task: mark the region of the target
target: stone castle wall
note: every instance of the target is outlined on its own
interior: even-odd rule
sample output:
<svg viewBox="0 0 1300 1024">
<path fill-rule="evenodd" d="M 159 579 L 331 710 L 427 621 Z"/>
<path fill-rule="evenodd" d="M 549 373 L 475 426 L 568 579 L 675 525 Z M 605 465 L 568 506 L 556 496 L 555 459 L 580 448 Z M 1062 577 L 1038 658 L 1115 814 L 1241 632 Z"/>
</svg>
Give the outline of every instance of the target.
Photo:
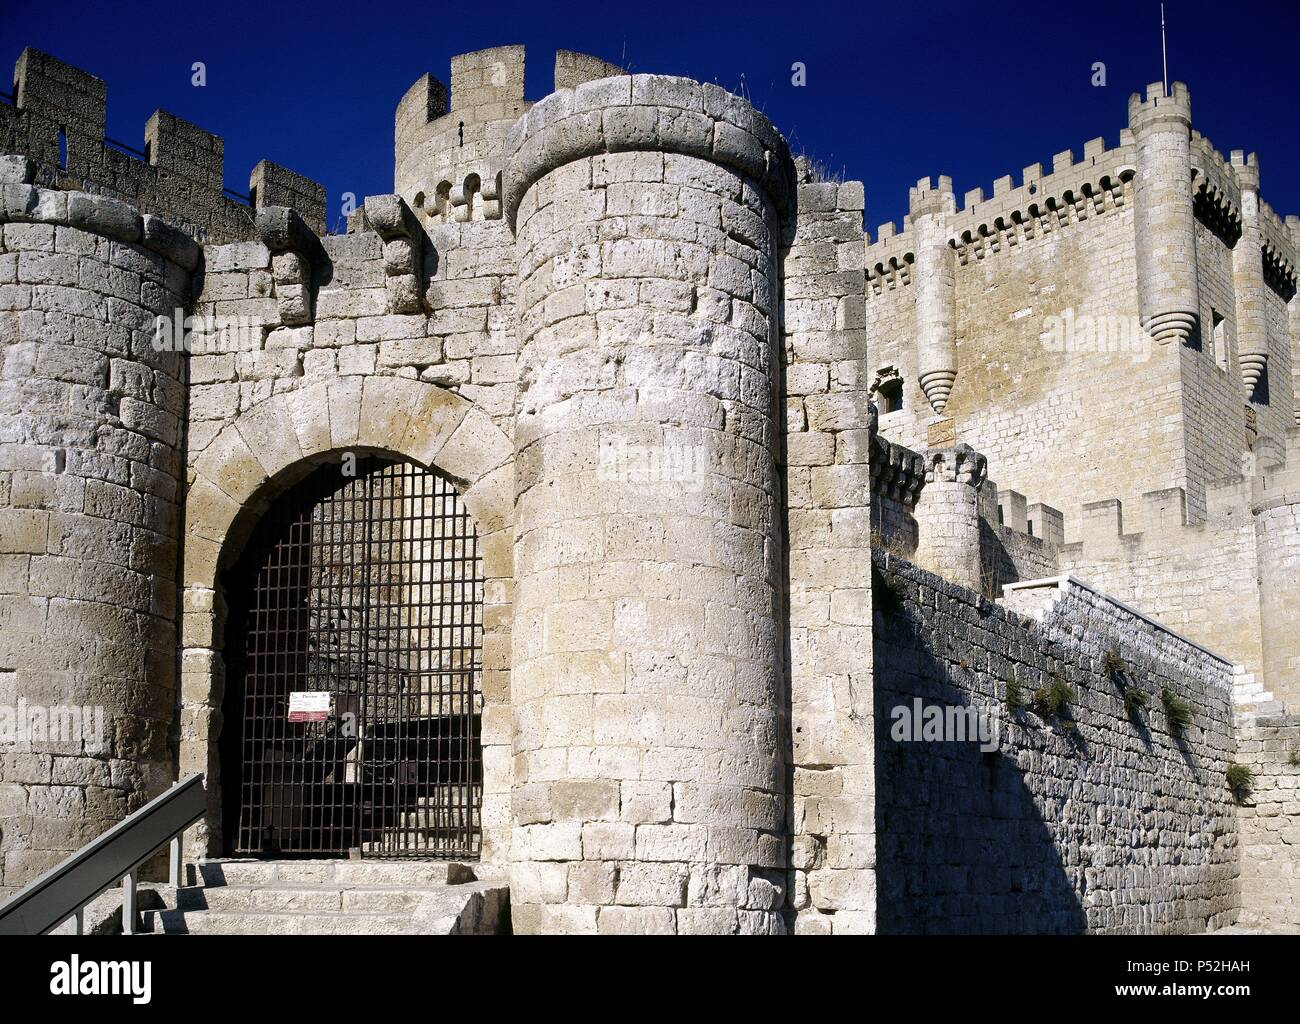
<svg viewBox="0 0 1300 1024">
<path fill-rule="evenodd" d="M 1130 126 L 1114 149 L 1097 139 L 1085 145 L 1083 161 L 1058 153 L 1050 175 L 1034 164 L 1017 189 L 1007 177 L 996 182 L 991 199 L 976 188 L 958 209 L 948 179 L 923 179 L 913 191 L 911 223 L 899 234 L 888 224 L 867 248 L 869 373 L 891 368 L 903 381 L 903 409 L 881 415 L 881 430 L 910 447 L 922 449 L 935 413 L 921 385 L 934 356 L 934 300 L 918 305 L 931 271 L 918 228 L 937 220 L 954 251 L 948 310 L 955 379 L 942 411 L 957 423 L 958 437 L 987 455 L 1001 484 L 1049 502 L 1065 512 L 1067 540 L 1078 540 L 1084 503 L 1115 495 L 1134 513 L 1141 493 L 1167 487 L 1184 488 L 1190 522 L 1205 518 L 1207 487 L 1239 471 L 1252 445 L 1259 465 L 1279 458 L 1294 413 L 1293 376 L 1296 220 L 1281 221 L 1259 198 L 1255 156 L 1226 159 L 1189 127 L 1190 101 L 1181 85 L 1168 100 L 1157 85 L 1130 104 Z M 1247 393 L 1246 382 L 1261 368 L 1266 387 Z M 1063 473 L 1059 454 L 1079 453 Z"/>
<path fill-rule="evenodd" d="M 873 543 L 871 488 L 874 434 L 872 409 L 863 392 L 865 341 L 862 323 L 864 273 L 860 245 L 863 201 L 862 183 L 802 181 L 797 187 L 797 215 L 787 224 L 782 257 L 781 318 L 784 334 L 786 531 L 788 550 L 786 604 L 789 626 L 788 674 L 791 723 L 791 864 L 788 901 L 798 933 L 861 933 L 875 930 L 873 774 L 869 688 L 871 657 L 870 574 L 863 571 Z"/>
<path fill-rule="evenodd" d="M 398 105 L 395 121 L 395 191 L 430 223 L 461 223 L 501 218 L 502 153 L 509 130 L 532 104 L 524 98 L 525 47 L 507 45 L 453 56 L 449 86 L 428 73 L 415 82 Z M 562 50 L 555 53 L 554 88 L 572 89 L 588 81 L 624 73 L 620 67 L 588 55 Z"/>
<path fill-rule="evenodd" d="M 368 199 L 356 232 L 317 240 L 300 232 L 290 239 L 271 229 L 256 241 L 209 247 L 193 311 L 203 335 L 189 357 L 191 377 L 187 455 L 191 473 L 185 541 L 185 608 L 181 764 L 220 780 L 217 748 L 223 692 L 224 598 L 219 579 L 249 525 L 233 521 L 253 495 L 253 510 L 301 473 L 295 466 L 351 450 L 373 449 L 411 458 L 450 476 L 464 494 L 479 533 L 485 576 L 483 662 L 484 858 L 495 862 L 505 858 L 509 840 L 510 659 L 512 452 L 507 436 L 515 395 L 514 244 L 504 221 L 413 227 L 413 213 L 394 196 Z M 219 854 L 219 785 L 209 781 L 212 815 L 196 836 L 200 848 Z"/>
<path fill-rule="evenodd" d="M 1133 493 L 1176 484 L 1176 454 L 1183 443 L 1175 394 L 1180 365 L 1177 351 L 1053 351 L 1054 342 L 1044 342 L 1053 316 L 1064 334 L 1073 322 L 1075 340 L 1082 336 L 1081 317 L 1137 317 L 1130 185 L 1118 183 L 1101 210 L 1086 207 L 1086 221 L 1071 205 L 1056 213 L 1047 211 L 1018 230 L 1014 247 L 1001 235 L 964 247 L 955 272 L 955 347 L 960 370 L 944 413 L 957 421 L 960 439 L 987 456 L 998 484 L 1044 500 L 1065 512 L 1067 537 L 1078 532 L 1080 506 L 1101 493 Z M 919 451 L 927 447 L 927 425 L 935 417 L 919 384 L 915 339 L 914 289 L 897 271 L 876 295 L 869 281 L 867 302 L 868 372 L 892 365 L 904 379 L 903 409 L 881 415 L 881 430 L 893 440 Z M 1057 451 L 1087 452 L 1064 473 Z M 1147 413 L 1137 420 L 1130 413 L 1139 393 Z"/>
<path fill-rule="evenodd" d="M 351 451 L 403 456 L 450 476 L 475 518 L 486 576 L 483 656 L 484 870 L 511 871 L 516 930 L 609 932 L 1190 931 L 1230 924 L 1237 906 L 1236 849 L 1223 771 L 1232 756 L 1230 664 L 1085 586 L 1015 587 L 1015 582 L 1073 572 L 1230 658 L 1289 699 L 1299 570 L 1288 397 L 1241 386 L 1246 366 L 1268 385 L 1292 380 L 1294 232 L 1253 196 L 1252 160 L 1225 161 L 1196 135 L 1179 135 L 1186 93 L 1148 98 L 1141 131 L 1108 151 L 1099 141 L 957 204 L 946 179 L 914 190 L 912 227 L 864 245 L 862 184 L 815 181 L 761 114 L 714 85 L 636 74 L 567 50 L 556 56 L 556 93 L 535 105 L 524 98 L 522 47 L 455 57 L 449 88 L 424 75 L 397 108 L 395 195 L 369 197 L 342 235 L 322 235 L 313 183 L 265 163 L 254 172 L 251 207 L 224 221 L 219 140 L 159 112 L 142 162 L 103 143 L 103 83 L 28 50 L 18 108 L 0 107 L 0 140 L 38 160 L 5 163 L 0 287 L 4 380 L 21 413 L 0 428 L 0 703 L 57 692 L 108 704 L 117 722 L 110 754 L 8 754 L 0 763 L 1 886 L 26 879 L 180 773 L 206 772 L 212 812 L 194 836 L 198 853 L 220 855 L 225 576 L 266 505 L 317 465 Z M 895 744 L 887 712 L 909 700 L 992 707 L 1004 729 L 999 754 L 951 743 Z M 1005 709 L 1009 679 L 1030 690 L 1059 675 L 1079 691 L 1068 727 Z M 1150 347 L 1100 352 L 1079 345 L 1082 317 L 1139 319 L 1162 338 Z M 188 354 L 145 348 L 145 324 L 180 307 L 193 315 Z M 1143 159 L 1168 193 L 1194 168 L 1194 192 L 1168 218 L 1139 195 Z M 1100 659 L 1113 646 L 1150 702 L 1131 717 Z M 1195 705 L 1195 725 L 1175 740 L 1157 705 L 1165 684 Z M 1139 220 L 1181 254 L 1168 274 L 1144 270 Z M 97 672 L 34 690 L 37 651 L 58 671 L 92 654 Z M 870 382 L 903 381 L 903 410 L 876 414 Z M 37 180 L 137 197 L 141 210 L 78 192 L 30 188 Z M 182 210 L 203 248 L 149 212 Z M 1225 484 L 1253 442 L 1256 473 Z M 57 119 L 68 135 L 67 168 L 47 129 Z M 1286 826 L 1256 844 L 1282 850 Z"/>
<path fill-rule="evenodd" d="M 1244 794 L 1237 815 L 1241 851 L 1241 908 L 1239 923 L 1248 928 L 1294 934 L 1300 930 L 1300 827 L 1296 826 L 1300 809 L 1300 715 L 1259 718 L 1240 734 L 1237 761 L 1250 768 L 1254 776 L 1249 793 Z"/>
<path fill-rule="evenodd" d="M 0 434 L 0 702 L 30 730 L 0 757 L 0 896 L 31 881 L 162 790 L 173 781 L 175 750 L 170 738 L 175 709 L 178 532 L 185 369 L 180 353 L 155 349 L 153 320 L 187 305 L 199 248 L 176 229 L 119 202 L 90 194 L 34 188 L 26 159 L 3 160 L 0 266 L 0 403 L 7 412 Z"/>
<path fill-rule="evenodd" d="M 1195 932 L 1232 924 L 1237 907 L 1238 873 L 1233 807 L 1224 772 L 1233 755 L 1230 665 L 1086 587 L 1070 581 L 1010 589 L 1004 608 L 897 559 L 877 556 L 876 700 L 879 932 L 995 932 Z M 975 742 L 901 742 L 892 735 L 897 706 L 912 709 L 917 697 L 926 705 L 976 707 L 998 723 L 998 748 L 985 754 Z M 1008 683 L 1019 683 L 1026 701 L 1057 678 L 1077 694 L 1059 719 L 1008 709 Z M 1167 686 L 1194 707 L 1194 725 L 1175 737 L 1161 712 L 1160 690 Z M 1138 686 L 1148 697 L 1146 710 L 1132 717 L 1124 710 L 1123 687 Z M 1110 679 L 1101 663 L 1108 649 L 1125 659 L 1124 680 Z"/>
</svg>

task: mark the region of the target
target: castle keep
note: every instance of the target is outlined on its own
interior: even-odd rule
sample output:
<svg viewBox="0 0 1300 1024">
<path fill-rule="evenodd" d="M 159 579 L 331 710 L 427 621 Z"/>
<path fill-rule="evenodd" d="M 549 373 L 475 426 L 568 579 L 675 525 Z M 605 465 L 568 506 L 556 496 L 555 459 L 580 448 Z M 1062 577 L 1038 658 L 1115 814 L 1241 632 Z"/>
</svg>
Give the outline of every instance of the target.
<svg viewBox="0 0 1300 1024">
<path fill-rule="evenodd" d="M 243 195 L 223 190 L 222 140 L 161 110 L 148 120 L 141 151 L 105 139 L 105 83 L 30 48 L 18 59 L 13 100 L 0 108 L 0 549 L 0 693 L 14 736 L 0 735 L 0 894 L 10 895 L 181 778 L 204 774 L 209 814 L 188 838 L 192 886 L 212 893 L 153 913 L 158 930 L 314 929 L 321 914 L 218 900 L 214 882 L 339 879 L 355 861 L 388 886 L 419 885 L 434 865 L 478 879 L 474 907 L 443 919 L 392 893 L 328 927 L 463 931 L 498 926 L 507 887 L 511 928 L 524 933 L 1198 932 L 1223 928 L 1300 929 L 1300 673 L 1300 222 L 1268 207 L 1254 154 L 1222 154 L 1195 130 L 1184 85 L 1132 96 L 1122 131 L 958 198 L 946 176 L 918 181 L 905 224 L 865 231 L 862 183 L 822 181 L 759 111 L 716 85 L 624 71 L 594 57 L 560 51 L 549 96 L 525 100 L 522 46 L 456 56 L 448 84 L 425 74 L 396 105 L 394 194 L 368 197 L 340 234 L 326 233 L 323 188 L 264 160 Z M 969 712 L 987 743 L 898 727 L 926 709 Z M 1229 785 L 1230 765 L 1252 769 L 1250 785 Z"/>
</svg>

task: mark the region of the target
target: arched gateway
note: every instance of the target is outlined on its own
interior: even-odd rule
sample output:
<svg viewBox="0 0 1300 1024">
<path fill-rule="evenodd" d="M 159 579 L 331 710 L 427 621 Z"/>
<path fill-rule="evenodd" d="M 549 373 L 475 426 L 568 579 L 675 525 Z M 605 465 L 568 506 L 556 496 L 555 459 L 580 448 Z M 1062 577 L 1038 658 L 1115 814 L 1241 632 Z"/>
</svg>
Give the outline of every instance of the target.
<svg viewBox="0 0 1300 1024">
<path fill-rule="evenodd" d="M 272 503 L 224 580 L 230 611 L 226 628 L 227 680 L 222 741 L 223 832 L 232 855 L 476 858 L 480 848 L 483 576 L 477 529 L 460 495 L 445 476 L 403 459 L 349 456 L 320 466 Z"/>
</svg>

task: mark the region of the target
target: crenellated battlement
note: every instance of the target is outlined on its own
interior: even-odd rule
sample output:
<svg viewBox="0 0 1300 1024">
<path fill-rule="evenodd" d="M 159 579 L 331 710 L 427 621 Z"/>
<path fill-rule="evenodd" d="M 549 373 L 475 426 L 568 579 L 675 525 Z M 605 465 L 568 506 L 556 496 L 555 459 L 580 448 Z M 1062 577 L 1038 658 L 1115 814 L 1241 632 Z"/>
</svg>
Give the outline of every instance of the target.
<svg viewBox="0 0 1300 1024">
<path fill-rule="evenodd" d="M 943 197 L 952 195 L 951 178 L 923 179 L 909 191 L 909 217 L 900 228 L 890 221 L 879 226 L 874 239 L 865 237 L 868 299 L 908 285 L 914 279 L 915 239 L 911 217 L 942 210 L 947 216 L 950 239 L 961 266 L 1009 250 L 1031 239 L 1132 206 L 1136 169 L 1134 131 L 1173 122 L 1190 122 L 1190 96 L 1184 83 L 1175 83 L 1168 98 L 1161 83 L 1155 83 L 1129 99 L 1129 127 L 1122 130 L 1115 145 L 1109 147 L 1102 136 L 1084 142 L 1080 159 L 1072 149 L 1054 153 L 1048 170 L 1041 162 L 1024 167 L 1018 181 L 1010 174 L 995 180 L 989 193 L 983 187 L 971 188 L 949 206 Z M 1190 131 L 1194 216 L 1232 248 L 1242 231 L 1241 192 L 1244 185 L 1258 190 L 1258 160 L 1237 150 L 1228 159 L 1197 131 Z M 1297 284 L 1297 243 L 1294 231 L 1261 199 L 1260 218 L 1267 278 L 1271 286 L 1288 302 Z"/>
<path fill-rule="evenodd" d="M 525 98 L 525 47 L 512 45 L 471 52 L 451 58 L 450 87 L 429 73 L 417 80 L 398 104 L 395 121 L 395 191 L 429 224 L 500 219 L 501 153 L 508 130 L 533 104 Z M 596 57 L 561 49 L 554 57 L 554 89 L 571 89 L 590 80 L 624 74 L 621 68 Z"/>
<path fill-rule="evenodd" d="M 1242 231 L 1241 193 L 1244 186 L 1258 191 L 1259 173 L 1257 161 L 1248 163 L 1241 150 L 1234 151 L 1231 159 L 1225 159 L 1207 138 L 1192 130 L 1190 144 L 1194 213 L 1197 219 L 1225 242 L 1229 248 L 1234 246 Z"/>
<path fill-rule="evenodd" d="M 1163 82 L 1153 82 L 1146 87 L 1145 98 L 1139 93 L 1131 93 L 1128 102 L 1128 117 L 1130 130 L 1139 131 L 1167 124 L 1191 124 L 1191 104 L 1189 90 L 1185 83 L 1175 81 L 1168 95 Z"/>
<path fill-rule="evenodd" d="M 0 151 L 25 155 L 37 163 L 36 178 L 42 185 L 108 195 L 170 220 L 199 241 L 219 243 L 254 237 L 253 213 L 260 205 L 292 204 L 317 231 L 324 231 L 325 196 L 322 186 L 270 162 L 262 161 L 251 172 L 247 197 L 224 189 L 224 141 L 218 136 L 163 110 L 155 111 L 144 126 L 142 150 L 106 137 L 107 86 L 102 80 L 40 51 L 27 47 L 16 62 L 14 106 L 0 105 Z"/>
<path fill-rule="evenodd" d="M 1283 220 L 1266 202 L 1260 201 L 1259 219 L 1265 283 L 1274 290 L 1284 302 L 1290 302 L 1295 295 L 1300 281 L 1300 217 L 1292 215 Z"/>
<path fill-rule="evenodd" d="M 997 179 L 987 197 L 983 188 L 972 188 L 948 210 L 949 238 L 961 265 L 1006 251 L 1026 241 L 1120 209 L 1131 203 L 1131 181 L 1135 172 L 1131 132 L 1123 130 L 1117 146 L 1107 149 L 1103 137 L 1084 142 L 1082 159 L 1076 160 L 1072 149 L 1055 153 L 1048 173 L 1040 162 L 1023 168 L 1018 186 L 1010 174 Z M 866 258 L 870 296 L 910 283 L 915 244 L 910 219 L 899 231 L 892 222 L 880 226 L 875 243 L 868 241 Z M 919 202 L 927 211 L 942 191 L 929 188 L 930 179 L 924 179 L 909 191 L 909 204 Z"/>
<path fill-rule="evenodd" d="M 1108 150 L 1102 137 L 1085 142 L 1082 159 L 1076 162 L 1072 149 L 1054 154 L 1051 171 L 1045 174 L 1041 163 L 1025 167 L 1018 188 L 1009 174 L 995 181 L 990 198 L 979 188 L 968 191 L 952 223 L 952 242 L 962 263 L 982 259 L 1037 237 L 1123 208 L 1131 202 L 1131 190 L 1128 185 L 1134 175 L 1132 137 L 1123 132 L 1117 147 Z"/>
</svg>

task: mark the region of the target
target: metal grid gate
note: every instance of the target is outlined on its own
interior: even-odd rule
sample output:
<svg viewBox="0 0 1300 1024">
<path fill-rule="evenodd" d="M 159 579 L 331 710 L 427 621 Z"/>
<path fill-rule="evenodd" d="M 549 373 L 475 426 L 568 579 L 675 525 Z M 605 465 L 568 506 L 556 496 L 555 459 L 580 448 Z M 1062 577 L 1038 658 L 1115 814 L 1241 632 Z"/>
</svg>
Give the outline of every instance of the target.
<svg viewBox="0 0 1300 1024">
<path fill-rule="evenodd" d="M 240 671 L 239 808 L 235 853 L 263 855 L 356 855 L 380 857 L 469 858 L 479 855 L 481 787 L 481 655 L 483 582 L 476 530 L 460 496 L 446 479 L 410 463 L 358 458 L 353 476 L 337 465 L 324 466 L 274 505 L 265 516 L 247 550 L 239 652 L 233 662 Z"/>
</svg>

